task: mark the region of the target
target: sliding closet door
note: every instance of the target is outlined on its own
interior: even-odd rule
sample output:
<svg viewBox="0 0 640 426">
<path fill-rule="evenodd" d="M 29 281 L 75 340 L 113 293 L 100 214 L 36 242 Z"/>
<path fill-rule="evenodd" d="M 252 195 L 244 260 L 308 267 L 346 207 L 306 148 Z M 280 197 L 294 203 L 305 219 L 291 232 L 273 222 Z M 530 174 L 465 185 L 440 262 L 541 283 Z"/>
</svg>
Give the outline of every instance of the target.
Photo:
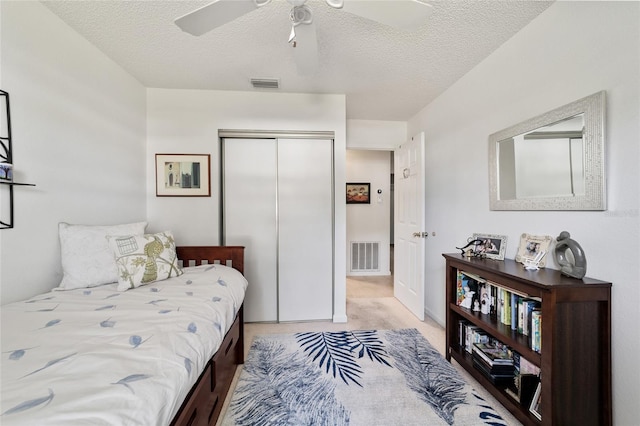
<svg viewBox="0 0 640 426">
<path fill-rule="evenodd" d="M 277 148 L 275 139 L 224 139 L 224 166 L 224 223 L 225 245 L 245 245 L 245 275 L 249 283 L 244 304 L 244 319 L 248 322 L 278 321 L 277 302 L 277 219 L 276 215 L 277 183 Z"/>
<path fill-rule="evenodd" d="M 278 139 L 278 159 L 279 287 L 279 321 L 286 321 L 328 319 L 332 319 L 333 291 L 333 250 L 332 141 L 313 139 Z"/>
</svg>

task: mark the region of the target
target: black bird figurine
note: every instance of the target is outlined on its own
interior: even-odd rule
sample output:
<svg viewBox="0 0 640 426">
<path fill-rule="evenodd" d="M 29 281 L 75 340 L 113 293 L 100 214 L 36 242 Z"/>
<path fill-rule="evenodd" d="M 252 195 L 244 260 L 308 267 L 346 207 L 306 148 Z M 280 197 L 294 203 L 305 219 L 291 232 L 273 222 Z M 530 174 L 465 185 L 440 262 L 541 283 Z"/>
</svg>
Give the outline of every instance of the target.
<svg viewBox="0 0 640 426">
<path fill-rule="evenodd" d="M 481 251 L 477 250 L 477 246 L 483 244 L 483 240 L 481 239 L 474 239 L 470 241 L 463 247 L 457 247 L 455 248 L 461 250 L 461 254 L 464 255 L 470 252 L 471 255 L 479 257 L 481 257 L 485 254 Z M 471 246 L 475 247 L 471 250 L 467 251 L 466 249 Z"/>
</svg>

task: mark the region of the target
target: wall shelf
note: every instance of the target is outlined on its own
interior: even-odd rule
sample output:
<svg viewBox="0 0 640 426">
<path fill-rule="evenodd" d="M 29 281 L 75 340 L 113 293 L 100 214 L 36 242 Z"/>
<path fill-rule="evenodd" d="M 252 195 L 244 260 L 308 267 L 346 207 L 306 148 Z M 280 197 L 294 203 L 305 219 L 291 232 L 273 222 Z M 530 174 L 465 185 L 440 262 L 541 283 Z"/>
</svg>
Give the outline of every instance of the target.
<svg viewBox="0 0 640 426">
<path fill-rule="evenodd" d="M 9 95 L 7 91 L 0 90 L 0 163 L 4 163 L 13 164 L 12 145 L 10 113 Z M 4 197 L 8 197 L 8 212 L 4 208 L 0 214 L 0 229 L 9 229 L 14 227 L 14 200 L 13 189 L 17 186 L 35 186 L 35 184 L 1 180 L 0 183 L 0 196 L 4 201 Z M 8 214 L 8 220 L 3 217 Z"/>
<path fill-rule="evenodd" d="M 12 182 L 0 182 L 0 185 L 19 186 L 37 186 L 34 184 L 26 183 Z"/>
</svg>

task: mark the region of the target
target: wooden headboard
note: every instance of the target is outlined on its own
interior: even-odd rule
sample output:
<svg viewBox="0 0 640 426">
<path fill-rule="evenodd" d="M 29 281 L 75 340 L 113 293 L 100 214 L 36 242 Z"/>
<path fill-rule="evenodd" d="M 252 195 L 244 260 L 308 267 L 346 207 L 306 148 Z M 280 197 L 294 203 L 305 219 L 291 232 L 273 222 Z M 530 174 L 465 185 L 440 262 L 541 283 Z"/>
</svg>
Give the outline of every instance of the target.
<svg viewBox="0 0 640 426">
<path fill-rule="evenodd" d="M 232 267 L 242 273 L 244 273 L 244 246 L 176 246 L 177 258 L 182 261 L 184 266 L 197 266 L 203 264 L 211 264 L 218 263 Z"/>
</svg>

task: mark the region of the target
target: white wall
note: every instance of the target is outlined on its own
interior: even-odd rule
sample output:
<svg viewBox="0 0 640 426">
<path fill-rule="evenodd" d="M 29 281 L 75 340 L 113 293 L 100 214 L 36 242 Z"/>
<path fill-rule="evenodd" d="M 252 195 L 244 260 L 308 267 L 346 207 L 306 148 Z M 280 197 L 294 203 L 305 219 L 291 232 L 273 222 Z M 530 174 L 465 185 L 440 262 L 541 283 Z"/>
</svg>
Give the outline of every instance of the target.
<svg viewBox="0 0 640 426">
<path fill-rule="evenodd" d="M 398 146 L 406 141 L 407 137 L 407 123 L 398 121 L 367 120 L 357 119 L 349 119 L 347 122 L 347 149 L 362 149 L 393 150 Z"/>
<path fill-rule="evenodd" d="M 148 109 L 147 122 L 147 180 L 148 190 L 147 197 L 148 219 L 152 230 L 173 230 L 177 244 L 188 245 L 219 244 L 219 150 L 218 129 L 225 129 L 334 131 L 335 135 L 334 149 L 335 189 L 335 230 L 334 321 L 346 322 L 345 203 L 345 158 L 346 130 L 345 125 L 346 107 L 344 95 L 319 95 L 251 92 L 148 89 L 147 102 Z M 187 153 L 210 154 L 212 160 L 211 171 L 212 197 L 198 198 L 155 198 L 154 157 L 155 153 Z"/>
<path fill-rule="evenodd" d="M 2 2 L 1 7 L 1 87 L 10 93 L 15 173 L 15 179 L 37 184 L 36 188 L 16 188 L 14 192 L 15 228 L 2 231 L 0 266 L 0 301 L 4 304 L 50 290 L 60 283 L 61 273 L 57 225 L 61 221 L 90 224 L 111 224 L 145 219 L 145 90 L 142 85 L 76 33 L 38 2 Z"/>
<path fill-rule="evenodd" d="M 347 182 L 367 182 L 371 184 L 370 204 L 351 204 L 346 206 L 347 214 L 347 275 L 390 275 L 390 211 L 391 207 L 390 188 L 390 151 L 356 150 L 348 149 L 346 153 L 346 170 Z M 351 272 L 350 268 L 351 262 L 351 242 L 380 242 L 379 253 L 379 272 Z M 378 201 L 378 189 L 382 190 L 381 201 Z"/>
<path fill-rule="evenodd" d="M 438 235 L 427 240 L 426 279 L 426 303 L 428 314 L 444 324 L 444 259 L 439 255 L 443 252 L 453 252 L 474 232 L 508 235 L 507 258 L 515 257 L 521 233 L 556 236 L 565 229 L 582 245 L 588 261 L 587 276 L 612 282 L 612 310 L 614 423 L 620 425 L 637 424 L 640 413 L 640 371 L 637 367 L 637 355 L 640 351 L 640 336 L 638 332 L 640 293 L 638 278 L 640 274 L 639 185 L 640 95 L 640 2 L 557 2 L 409 121 L 409 134 L 425 131 L 427 165 L 426 194 L 428 202 L 426 220 Z M 602 212 L 503 212 L 489 210 L 488 166 L 488 135 L 522 121 L 593 93 L 606 90 L 608 111 L 606 136 L 608 211 Z"/>
</svg>

